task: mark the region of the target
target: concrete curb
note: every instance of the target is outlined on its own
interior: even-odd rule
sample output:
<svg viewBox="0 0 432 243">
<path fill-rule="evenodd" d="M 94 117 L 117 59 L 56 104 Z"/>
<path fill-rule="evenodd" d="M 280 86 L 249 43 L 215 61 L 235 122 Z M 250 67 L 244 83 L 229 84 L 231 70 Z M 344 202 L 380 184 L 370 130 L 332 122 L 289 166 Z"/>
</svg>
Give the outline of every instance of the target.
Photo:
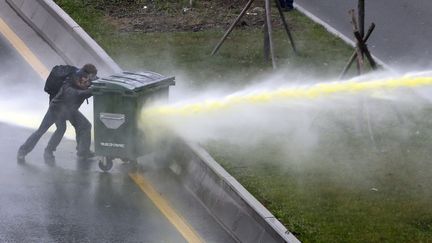
<svg viewBox="0 0 432 243">
<path fill-rule="evenodd" d="M 20 17 L 24 20 L 61 56 L 65 63 L 77 66 L 81 66 L 86 63 L 92 63 L 96 65 L 101 76 L 107 75 L 120 72 L 122 70 L 95 41 L 67 14 L 51 0 L 6 0 L 9 5 L 15 10 Z"/>
<path fill-rule="evenodd" d="M 220 166 L 203 148 L 196 144 L 177 138 L 174 145 L 169 157 L 175 159 L 173 163 L 170 167 L 173 173 L 177 175 L 182 182 L 206 208 L 213 217 L 236 239 L 240 242 L 291 242 L 296 243 L 300 241 L 291 233 L 258 201 L 233 177 Z"/>
<path fill-rule="evenodd" d="M 348 37 L 336 29 L 326 22 L 310 12 L 298 4 L 294 2 L 294 6 L 296 10 L 297 10 L 309 18 L 316 23 L 322 26 L 330 33 L 341 39 L 346 43 L 351 46 L 354 47 L 356 46 L 356 43 Z M 372 55 L 376 62 L 387 70 L 393 70 L 391 67 L 380 59 L 373 55 Z"/>
</svg>

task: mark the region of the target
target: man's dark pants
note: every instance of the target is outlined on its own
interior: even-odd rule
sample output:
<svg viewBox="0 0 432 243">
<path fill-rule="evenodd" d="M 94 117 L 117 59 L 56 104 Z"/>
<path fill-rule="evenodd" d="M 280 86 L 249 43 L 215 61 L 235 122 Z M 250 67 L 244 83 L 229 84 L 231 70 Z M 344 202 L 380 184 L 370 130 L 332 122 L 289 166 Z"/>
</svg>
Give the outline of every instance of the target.
<svg viewBox="0 0 432 243">
<path fill-rule="evenodd" d="M 58 128 L 56 131 L 51 137 L 48 143 L 46 150 L 54 151 L 60 142 L 63 136 L 66 129 L 66 120 L 69 120 L 76 130 L 77 136 L 77 155 L 86 155 L 89 151 L 91 140 L 91 123 L 85 118 L 83 114 L 78 111 L 74 111 L 66 116 L 61 114 L 57 111 L 51 108 L 49 108 L 42 121 L 39 127 L 26 141 L 19 149 L 20 153 L 25 155 L 32 151 L 35 146 L 42 136 L 55 122 Z"/>
<path fill-rule="evenodd" d="M 56 150 L 56 149 L 61 141 L 66 131 L 67 126 L 66 125 L 66 120 L 62 119 L 61 121 L 60 119 L 54 124 L 56 125 L 56 129 L 52 135 L 54 139 L 48 143 L 48 144 L 45 150 L 49 152 L 57 151 Z M 78 151 L 79 141 L 78 132 L 76 126 L 71 122 L 75 129 L 77 146 L 76 148 Z M 55 96 L 55 95 L 50 94 L 49 97 L 49 101 L 50 103 Z"/>
<path fill-rule="evenodd" d="M 75 127 L 76 134 L 77 148 L 77 155 L 80 156 L 84 156 L 88 154 L 89 154 L 90 150 L 91 140 L 91 130 L 92 126 L 91 124 L 82 113 L 77 110 L 77 111 L 73 112 L 69 118 L 70 123 Z"/>
</svg>

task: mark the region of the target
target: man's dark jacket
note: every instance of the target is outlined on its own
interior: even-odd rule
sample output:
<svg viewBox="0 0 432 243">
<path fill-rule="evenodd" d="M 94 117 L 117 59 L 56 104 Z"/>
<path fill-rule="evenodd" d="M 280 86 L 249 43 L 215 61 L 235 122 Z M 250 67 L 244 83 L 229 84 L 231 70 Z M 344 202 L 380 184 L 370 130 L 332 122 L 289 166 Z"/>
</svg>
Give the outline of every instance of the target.
<svg viewBox="0 0 432 243">
<path fill-rule="evenodd" d="M 76 85 L 76 81 L 79 77 L 75 75 L 72 77 L 67 79 L 61 88 L 59 92 L 53 99 L 50 103 L 50 107 L 49 108 L 66 118 L 71 114 L 79 109 L 84 100 L 92 96 L 92 92 L 91 88 L 83 90 Z"/>
</svg>

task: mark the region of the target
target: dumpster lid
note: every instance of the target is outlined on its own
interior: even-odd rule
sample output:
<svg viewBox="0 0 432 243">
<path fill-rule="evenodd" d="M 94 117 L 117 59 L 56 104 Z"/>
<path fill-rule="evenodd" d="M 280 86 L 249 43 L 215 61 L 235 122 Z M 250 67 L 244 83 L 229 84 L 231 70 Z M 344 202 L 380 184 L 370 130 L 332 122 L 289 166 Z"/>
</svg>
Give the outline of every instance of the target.
<svg viewBox="0 0 432 243">
<path fill-rule="evenodd" d="M 98 88 L 108 89 L 115 90 L 128 90 L 137 92 L 143 90 L 156 87 L 173 85 L 175 84 L 173 76 L 169 77 L 164 76 L 155 72 L 147 71 L 137 73 L 124 71 L 107 77 L 104 77 L 93 82 L 93 85 Z"/>
</svg>

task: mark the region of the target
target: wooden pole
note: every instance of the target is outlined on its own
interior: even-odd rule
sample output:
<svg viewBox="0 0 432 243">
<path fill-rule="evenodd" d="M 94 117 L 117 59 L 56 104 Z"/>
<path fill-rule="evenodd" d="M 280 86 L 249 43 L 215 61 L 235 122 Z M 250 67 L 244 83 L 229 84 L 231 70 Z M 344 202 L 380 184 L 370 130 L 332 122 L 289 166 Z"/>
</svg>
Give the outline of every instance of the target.
<svg viewBox="0 0 432 243">
<path fill-rule="evenodd" d="M 358 0 L 358 14 L 359 28 L 359 32 L 362 38 L 362 40 L 365 34 L 365 27 L 364 29 L 365 23 L 365 0 Z"/>
<path fill-rule="evenodd" d="M 272 38 L 272 33 L 271 14 L 271 9 L 270 0 L 265 0 L 265 11 L 266 17 L 267 27 L 269 38 L 270 55 L 271 55 L 273 69 L 276 69 L 276 63 L 274 53 L 273 43 Z"/>
<path fill-rule="evenodd" d="M 360 39 L 362 40 L 364 36 L 364 30 L 365 12 L 365 4 L 364 0 L 358 0 L 358 30 L 360 35 Z M 361 61 L 364 61 L 364 54 L 365 54 L 361 48 L 361 46 L 358 47 L 362 50 L 360 51 L 361 55 Z M 363 69 L 363 64 L 361 64 L 361 69 Z M 359 45 L 361 45 L 360 43 L 359 41 Z"/>
<path fill-rule="evenodd" d="M 243 9 L 239 15 L 231 25 L 227 31 L 226 31 L 224 35 L 213 50 L 211 54 L 212 56 L 218 51 L 220 47 L 231 32 L 235 26 L 240 20 L 246 12 L 250 7 L 254 0 L 249 0 L 249 1 Z"/>
<path fill-rule="evenodd" d="M 267 22 L 267 18 L 265 18 L 264 21 L 264 25 L 263 29 L 264 35 L 264 58 L 265 62 L 266 62 L 270 61 L 270 46 L 269 35 Z"/>
<path fill-rule="evenodd" d="M 290 31 L 288 27 L 288 25 L 284 15 L 281 7 L 280 4 L 279 0 L 275 0 L 278 11 L 280 15 L 285 29 L 291 44 L 293 50 L 296 55 L 297 55 L 297 52 L 295 44 Z"/>
</svg>

